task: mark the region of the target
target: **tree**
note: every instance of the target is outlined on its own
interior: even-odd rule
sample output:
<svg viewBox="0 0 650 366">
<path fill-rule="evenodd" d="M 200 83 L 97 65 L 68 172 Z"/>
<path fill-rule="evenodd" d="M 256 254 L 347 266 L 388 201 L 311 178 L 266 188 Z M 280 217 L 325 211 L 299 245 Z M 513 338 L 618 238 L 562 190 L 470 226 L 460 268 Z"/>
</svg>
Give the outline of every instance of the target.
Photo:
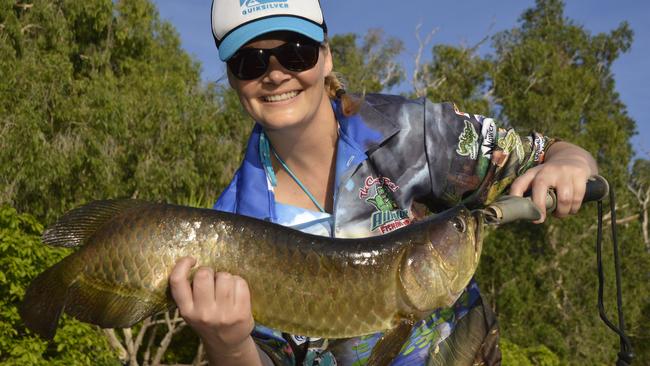
<svg viewBox="0 0 650 366">
<path fill-rule="evenodd" d="M 69 251 L 52 249 L 41 245 L 40 237 L 43 227 L 34 217 L 28 214 L 18 214 L 14 208 L 4 205 L 0 209 L 0 364 L 9 365 L 119 365 L 113 351 L 96 328 L 69 318 L 64 319 L 53 342 L 49 344 L 32 333 L 26 330 L 18 314 L 18 305 L 30 280 L 47 267 L 65 256 Z"/>
<path fill-rule="evenodd" d="M 435 45 L 433 49 L 433 59 L 430 63 L 422 65 L 418 73 L 417 83 L 422 86 L 424 95 L 432 101 L 449 101 L 457 103 L 460 109 L 483 115 L 491 115 L 489 94 L 492 92 L 489 88 L 489 70 L 492 65 L 490 61 L 479 57 L 476 53 L 477 45 L 471 48 L 457 47 L 446 45 Z"/>
<path fill-rule="evenodd" d="M 178 36 L 170 25 L 160 21 L 154 7 L 146 0 L 32 1 L 0 0 L 0 139 L 0 245 L 1 320 L 0 362 L 15 363 L 110 364 L 116 361 L 154 363 L 202 362 L 199 341 L 175 314 L 160 314 L 134 327 L 119 331 L 107 331 L 105 339 L 93 328 L 67 319 L 54 342 L 49 345 L 33 337 L 19 322 L 15 308 L 30 278 L 67 253 L 42 247 L 37 240 L 42 227 L 71 208 L 96 198 L 137 197 L 208 207 L 228 181 L 240 160 L 243 145 L 252 122 L 243 112 L 235 94 L 224 86 L 200 83 L 198 63 L 181 50 Z M 609 178 L 618 193 L 626 320 L 640 365 L 649 359 L 650 285 L 647 280 L 650 256 L 640 238 L 648 229 L 646 220 L 647 160 L 636 161 L 631 176 L 627 172 L 631 156 L 629 139 L 635 128 L 616 92 L 610 65 L 632 44 L 632 32 L 625 23 L 609 33 L 593 35 L 564 16 L 561 1 L 541 0 L 522 15 L 519 26 L 493 37 L 494 54 L 479 57 L 475 47 L 435 46 L 432 61 L 422 66 L 417 79 L 430 99 L 454 101 L 467 111 L 493 115 L 525 134 L 532 129 L 580 144 L 596 155 L 603 175 Z M 505 361 L 533 364 L 612 364 L 618 340 L 602 325 L 595 311 L 596 283 L 593 246 L 595 211 L 593 205 L 585 207 L 579 217 L 534 226 L 522 223 L 494 230 L 485 242 L 482 262 L 477 275 L 487 298 L 500 315 Z M 395 59 L 402 49 L 401 42 L 371 30 L 362 40 L 352 34 L 331 37 L 335 69 L 347 76 L 349 91 L 370 92 L 388 90 L 404 79 L 402 68 Z M 606 307 L 614 310 L 612 260 L 607 261 Z"/>
<path fill-rule="evenodd" d="M 499 105 L 499 118 L 522 131 L 538 129 L 552 136 L 571 141 L 589 150 L 597 159 L 602 175 L 606 176 L 617 192 L 623 193 L 631 154 L 629 139 L 634 132 L 635 126 L 616 92 L 611 67 L 615 59 L 632 45 L 632 32 L 626 22 L 607 34 L 593 35 L 564 16 L 562 2 L 554 0 L 538 0 L 535 7 L 523 13 L 520 27 L 498 34 L 494 39 L 495 65 L 491 73 L 495 100 Z M 515 277 L 520 281 L 526 277 L 526 287 L 536 290 L 526 305 L 518 307 L 509 306 L 510 300 L 521 297 L 517 289 L 495 299 L 502 314 L 504 333 L 516 334 L 517 343 L 526 345 L 545 344 L 569 363 L 592 364 L 613 360 L 617 339 L 601 324 L 594 311 L 596 282 L 593 246 L 594 210 L 589 206 L 577 217 L 565 220 L 551 220 L 531 242 L 530 258 L 547 258 L 530 266 L 526 275 Z M 628 255 L 624 270 L 626 278 L 638 282 L 644 275 L 633 269 L 648 259 L 630 255 L 638 250 L 638 244 L 628 236 L 633 232 L 620 231 Z M 638 291 L 627 284 L 626 311 L 633 324 L 641 320 L 643 305 L 633 293 Z M 532 334 L 521 326 L 527 319 L 536 319 Z M 613 291 L 608 291 L 607 308 L 614 309 Z M 609 280 L 613 278 L 611 261 L 605 263 Z M 504 281 L 516 278 L 503 272 L 499 276 Z M 512 261 L 512 268 L 524 269 L 522 264 Z M 613 281 L 609 281 L 606 288 L 613 289 Z M 630 198 L 622 195 L 619 199 L 625 202 Z M 498 263 L 503 263 L 502 257 L 493 259 Z M 629 211 L 624 210 L 618 214 L 630 215 Z M 640 329 L 634 324 L 631 333 Z"/>
<path fill-rule="evenodd" d="M 119 197 L 135 197 L 176 202 L 191 196 L 201 196 L 213 202 L 237 166 L 251 122 L 242 112 L 233 93 L 220 86 L 201 84 L 198 64 L 181 50 L 179 38 L 170 25 L 160 21 L 154 7 L 146 0 L 120 1 L 101 0 L 83 1 L 37 1 L 33 3 L 16 3 L 12 0 L 2 0 L 0 16 L 0 49 L 3 55 L 0 61 L 0 117 L 0 200 L 49 222 L 71 208 L 92 200 Z"/>
<path fill-rule="evenodd" d="M 330 47 L 333 57 L 334 69 L 345 77 L 347 89 L 353 92 L 364 93 L 378 92 L 388 90 L 397 85 L 404 79 L 403 67 L 394 59 L 403 49 L 403 42 L 392 37 L 385 41 L 381 30 L 374 29 L 367 32 L 359 46 L 357 40 L 358 36 L 354 34 L 336 35 L 330 39 Z"/>
<path fill-rule="evenodd" d="M 54 341 L 48 344 L 26 330 L 19 319 L 16 307 L 30 279 L 67 253 L 43 247 L 38 239 L 43 223 L 48 224 L 64 212 L 91 200 L 122 197 L 133 197 L 206 206 L 210 206 L 228 181 L 239 162 L 244 141 L 252 123 L 244 114 L 234 93 L 224 86 L 201 83 L 198 64 L 181 49 L 178 36 L 170 24 L 160 21 L 154 6 L 147 0 L 33 1 L 0 0 L 0 178 L 0 201 L 3 205 L 0 242 L 2 266 L 2 331 L 0 349 L 0 362 L 12 364 L 113 364 L 131 359 L 179 363 L 194 360 L 199 341 L 190 333 L 180 332 L 185 342 L 176 342 L 164 337 L 169 333 L 166 325 L 148 325 L 146 344 L 128 355 L 119 352 L 132 346 L 135 340 L 128 337 L 146 327 L 140 325 L 106 338 L 96 328 L 73 321 L 64 321 Z M 175 323 L 174 331 L 184 328 Z"/>
<path fill-rule="evenodd" d="M 633 194 L 637 201 L 641 219 L 641 228 L 643 235 L 643 240 L 646 248 L 646 252 L 650 253 L 650 236 L 649 232 L 650 228 L 650 161 L 643 159 L 636 159 L 632 168 L 632 173 L 628 188 Z"/>
<path fill-rule="evenodd" d="M 632 42 L 632 32 L 626 22 L 608 33 L 594 35 L 564 16 L 563 2 L 555 0 L 538 0 L 534 7 L 524 12 L 516 28 L 496 34 L 492 39 L 494 54 L 478 56 L 475 49 L 442 45 L 433 47 L 434 59 L 419 70 L 419 85 L 427 85 L 426 95 L 437 100 L 453 100 L 468 112 L 492 114 L 506 125 L 515 127 L 523 136 L 533 129 L 583 146 L 597 158 L 601 173 L 609 179 L 619 196 L 619 237 L 623 251 L 624 307 L 631 337 L 636 340 L 637 353 L 647 355 L 647 330 L 641 325 L 647 323 L 650 290 L 646 280 L 648 256 L 640 242 L 640 225 L 636 208 L 638 204 L 625 188 L 629 178 L 627 169 L 632 153 L 629 140 L 636 127 L 616 92 L 611 66 L 620 54 L 628 50 Z M 505 343 L 517 350 L 543 345 L 559 357 L 562 364 L 588 364 L 611 363 L 616 354 L 617 338 L 604 327 L 595 310 L 597 286 L 594 249 L 596 213 L 592 204 L 584 207 L 578 216 L 563 220 L 549 219 L 546 224 L 538 226 L 523 223 L 495 229 L 486 239 L 482 261 L 477 274 L 479 282 L 498 313 Z M 614 314 L 614 285 L 611 259 L 606 254 L 606 307 Z M 606 214 L 606 226 L 610 217 Z"/>
</svg>

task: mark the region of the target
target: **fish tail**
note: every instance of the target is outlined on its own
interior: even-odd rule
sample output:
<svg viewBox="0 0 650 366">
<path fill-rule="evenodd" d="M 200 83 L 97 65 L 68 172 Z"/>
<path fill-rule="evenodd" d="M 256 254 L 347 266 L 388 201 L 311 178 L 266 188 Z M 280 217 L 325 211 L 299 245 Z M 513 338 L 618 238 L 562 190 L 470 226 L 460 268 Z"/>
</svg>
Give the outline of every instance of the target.
<svg viewBox="0 0 650 366">
<path fill-rule="evenodd" d="M 71 256 L 58 263 L 37 276 L 32 282 L 27 290 L 19 311 L 25 325 L 30 329 L 45 339 L 50 339 L 54 337 L 60 316 L 64 312 L 83 322 L 94 324 L 104 328 L 124 328 L 129 327 L 143 319 L 158 312 L 170 309 L 173 304 L 164 297 L 158 297 L 145 291 L 139 292 L 133 289 L 121 289 L 103 283 L 96 279 L 89 278 L 82 273 L 83 263 L 77 260 L 68 260 Z"/>
<path fill-rule="evenodd" d="M 70 270 L 65 266 L 65 260 L 48 269 L 36 277 L 31 283 L 27 290 L 22 303 L 19 309 L 19 313 L 25 325 L 31 330 L 46 339 L 53 339 L 59 319 L 64 309 L 68 290 L 70 283 L 65 282 L 63 270 Z"/>
</svg>

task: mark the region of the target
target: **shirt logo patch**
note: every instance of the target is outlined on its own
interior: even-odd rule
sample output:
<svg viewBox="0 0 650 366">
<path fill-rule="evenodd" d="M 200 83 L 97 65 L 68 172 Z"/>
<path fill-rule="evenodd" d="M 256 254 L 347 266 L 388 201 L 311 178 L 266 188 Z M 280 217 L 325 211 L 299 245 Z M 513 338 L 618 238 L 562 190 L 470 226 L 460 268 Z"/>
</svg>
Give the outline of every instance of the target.
<svg viewBox="0 0 650 366">
<path fill-rule="evenodd" d="M 516 133 L 513 129 L 510 129 L 504 138 L 499 139 L 498 145 L 506 154 L 510 154 L 514 152 L 518 162 L 523 161 L 524 155 L 524 150 L 521 141 Z"/>
<path fill-rule="evenodd" d="M 362 199 L 367 197 L 369 193 L 369 190 L 375 186 L 382 186 L 388 188 L 392 192 L 398 191 L 399 187 L 387 177 L 379 177 L 375 178 L 369 175 L 364 182 L 364 187 L 359 189 L 359 198 Z"/>
<path fill-rule="evenodd" d="M 497 128 L 495 123 L 492 118 L 487 118 L 483 120 L 482 130 L 483 142 L 481 146 L 481 150 L 482 156 L 489 160 L 490 160 L 492 152 L 494 148 L 497 143 L 497 136 L 496 138 Z"/>
<path fill-rule="evenodd" d="M 546 142 L 543 136 L 537 133 L 535 133 L 534 144 L 534 161 L 537 163 L 542 163 L 544 160 L 545 152 L 545 148 Z"/>
<path fill-rule="evenodd" d="M 399 187 L 387 177 L 379 177 L 375 178 L 369 175 L 364 182 L 364 187 L 359 189 L 359 198 L 364 200 L 378 210 L 371 214 L 370 223 L 371 231 L 379 230 L 383 234 L 407 225 L 411 223 L 411 219 L 408 214 L 407 210 L 400 209 L 392 198 L 389 192 L 395 192 Z"/>
<path fill-rule="evenodd" d="M 475 129 L 473 125 L 470 121 L 466 120 L 464 122 L 465 125 L 463 130 L 459 136 L 458 146 L 456 151 L 459 155 L 463 156 L 467 156 L 472 159 L 476 159 L 478 155 L 479 146 L 478 145 L 478 134 Z"/>
</svg>

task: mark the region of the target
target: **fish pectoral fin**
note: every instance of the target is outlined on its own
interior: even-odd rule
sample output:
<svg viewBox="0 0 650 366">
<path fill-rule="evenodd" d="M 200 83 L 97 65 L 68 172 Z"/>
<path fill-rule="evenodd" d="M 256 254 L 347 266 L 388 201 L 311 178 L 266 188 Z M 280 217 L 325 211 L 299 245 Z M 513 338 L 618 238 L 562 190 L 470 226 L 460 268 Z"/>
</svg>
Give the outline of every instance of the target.
<svg viewBox="0 0 650 366">
<path fill-rule="evenodd" d="M 436 366 L 486 365 L 501 365 L 501 354 L 498 349 L 499 334 L 496 319 L 489 306 L 484 303 L 472 308 L 468 313 L 458 320 L 453 332 L 446 338 L 430 351 L 427 365 Z"/>
<path fill-rule="evenodd" d="M 369 366 L 384 366 L 389 365 L 391 361 L 395 358 L 409 337 L 415 322 L 411 319 L 405 318 L 401 318 L 398 322 L 397 326 L 387 331 L 377 343 L 373 349 L 367 364 Z"/>
<path fill-rule="evenodd" d="M 97 325 L 103 328 L 124 328 L 129 327 L 147 317 L 170 308 L 170 304 L 163 298 L 157 298 L 146 292 L 106 286 L 90 279 L 82 277 L 70 286 L 64 312 L 82 321 Z"/>
<path fill-rule="evenodd" d="M 43 243 L 53 246 L 66 247 L 72 248 L 82 246 L 86 241 L 90 237 L 95 233 L 98 228 L 123 212 L 131 208 L 151 204 L 147 202 L 133 199 L 123 199 L 121 200 L 107 200 L 95 201 L 70 211 L 63 216 L 55 223 L 47 228 L 44 232 L 42 237 Z"/>
</svg>

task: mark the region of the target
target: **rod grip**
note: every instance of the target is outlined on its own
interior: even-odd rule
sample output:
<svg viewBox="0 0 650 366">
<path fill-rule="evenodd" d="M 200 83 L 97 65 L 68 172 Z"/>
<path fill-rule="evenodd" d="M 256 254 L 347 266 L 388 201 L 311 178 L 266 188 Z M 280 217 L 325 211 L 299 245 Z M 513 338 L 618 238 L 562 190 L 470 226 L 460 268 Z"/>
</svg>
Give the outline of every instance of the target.
<svg viewBox="0 0 650 366">
<path fill-rule="evenodd" d="M 607 180 L 603 177 L 599 175 L 594 175 L 588 179 L 586 186 L 586 191 L 582 202 L 599 201 L 604 199 L 608 196 L 609 190 L 609 184 Z"/>
<path fill-rule="evenodd" d="M 486 221 L 491 224 L 502 224 L 518 220 L 525 220 L 532 221 L 539 220 L 541 214 L 530 198 L 530 191 L 526 191 L 523 198 L 508 195 L 502 196 L 483 210 L 486 215 Z M 599 175 L 596 175 L 589 178 L 586 184 L 586 191 L 582 202 L 597 201 L 602 200 L 607 197 L 609 190 L 609 184 L 605 178 Z M 557 199 L 554 189 L 549 189 L 546 199 L 546 204 L 547 212 L 552 212 L 556 209 Z"/>
<path fill-rule="evenodd" d="M 599 175 L 594 175 L 587 180 L 585 194 L 582 201 L 583 203 L 588 202 L 604 200 L 607 196 L 609 191 L 609 183 L 605 178 Z M 557 206 L 557 197 L 554 189 L 549 189 L 546 199 L 546 206 L 547 212 L 553 212 Z M 524 195 L 524 197 L 530 197 L 532 193 L 529 189 Z"/>
</svg>

